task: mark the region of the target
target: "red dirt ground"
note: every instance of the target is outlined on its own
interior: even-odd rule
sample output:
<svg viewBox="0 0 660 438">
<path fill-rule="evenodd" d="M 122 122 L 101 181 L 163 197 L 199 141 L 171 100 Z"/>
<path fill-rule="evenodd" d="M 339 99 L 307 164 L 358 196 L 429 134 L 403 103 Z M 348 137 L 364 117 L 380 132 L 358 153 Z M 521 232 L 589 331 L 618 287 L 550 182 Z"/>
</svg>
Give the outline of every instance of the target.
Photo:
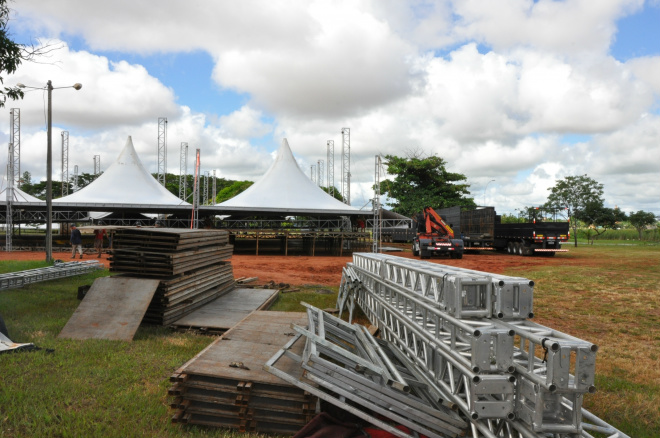
<svg viewBox="0 0 660 438">
<path fill-rule="evenodd" d="M 264 284 L 272 281 L 276 283 L 285 283 L 291 285 L 302 285 L 306 284 L 332 286 L 339 286 L 343 267 L 353 259 L 349 256 L 340 257 L 280 256 L 274 256 L 234 255 L 231 260 L 235 278 L 246 277 L 258 277 L 256 284 Z M 567 257 L 561 253 L 552 258 L 544 257 L 523 257 L 504 254 L 466 254 L 462 260 L 454 260 L 446 258 L 432 258 L 431 262 L 495 273 L 501 273 L 511 266 L 522 267 L 520 266 L 583 264 L 588 264 L 588 260 L 581 258 Z M 15 252 L 0 252 L 0 260 L 45 260 L 45 252 L 29 251 L 17 251 Z M 53 258 L 71 262 L 71 252 L 53 252 Z M 413 258 L 412 254 L 408 252 L 393 252 L 389 254 L 405 257 Z M 108 254 L 104 254 L 100 260 L 105 266 L 109 267 Z M 93 255 L 85 255 L 83 260 L 99 260 Z"/>
</svg>

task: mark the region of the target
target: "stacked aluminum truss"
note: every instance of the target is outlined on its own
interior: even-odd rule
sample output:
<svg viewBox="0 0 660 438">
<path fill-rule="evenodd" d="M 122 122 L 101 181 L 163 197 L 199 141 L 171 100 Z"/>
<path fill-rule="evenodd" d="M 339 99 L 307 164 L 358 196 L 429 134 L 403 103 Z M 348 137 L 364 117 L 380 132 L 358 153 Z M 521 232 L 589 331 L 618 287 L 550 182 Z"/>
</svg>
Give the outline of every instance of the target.
<svg viewBox="0 0 660 438">
<path fill-rule="evenodd" d="M 594 392 L 596 345 L 527 320 L 533 316 L 533 281 L 523 278 L 492 274 L 380 254 L 354 253 L 353 260 L 344 270 L 337 305 L 341 311 L 347 307 L 351 316 L 356 302 L 403 362 L 415 369 L 416 376 L 423 376 L 431 382 L 444 400 L 456 406 L 470 423 L 470 438 L 517 437 L 589 438 L 594 431 L 612 438 L 627 436 L 582 408 L 583 394 Z"/>
<path fill-rule="evenodd" d="M 373 413 L 383 416 L 415 431 L 434 438 L 453 437 L 461 435 L 466 426 L 466 421 L 439 400 L 436 392 L 425 384 L 416 380 L 388 349 L 387 345 L 374 338 L 365 327 L 349 324 L 307 304 L 309 329 L 293 326 L 298 335 L 268 362 L 265 367 L 270 372 L 300 387 L 324 400 L 336 405 L 400 437 L 410 437 L 415 436 L 402 431 L 375 417 Z M 276 366 L 284 355 L 301 364 L 307 384 Z M 302 335 L 307 340 L 302 356 L 295 355 L 289 350 Z M 324 388 L 334 394 L 322 391 L 317 387 Z"/>
<path fill-rule="evenodd" d="M 5 274 L 0 275 L 0 290 L 19 288 L 28 284 L 60 278 L 85 274 L 95 270 L 104 269 L 104 265 L 94 260 L 89 261 L 73 262 L 56 262 L 53 266 L 22 271 Z"/>
</svg>

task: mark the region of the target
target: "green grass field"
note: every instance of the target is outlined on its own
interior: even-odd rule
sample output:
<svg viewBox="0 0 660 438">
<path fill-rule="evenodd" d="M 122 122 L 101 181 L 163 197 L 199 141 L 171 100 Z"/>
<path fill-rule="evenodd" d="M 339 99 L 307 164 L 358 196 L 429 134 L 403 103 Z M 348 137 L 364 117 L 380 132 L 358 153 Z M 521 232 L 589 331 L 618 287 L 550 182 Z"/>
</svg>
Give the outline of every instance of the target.
<svg viewBox="0 0 660 438">
<path fill-rule="evenodd" d="M 0 313 L 4 318 L 13 341 L 35 343 L 42 350 L 0 355 L 0 437 L 236 437 L 258 436 L 220 430 L 171 425 L 167 392 L 170 374 L 213 340 L 208 336 L 175 332 L 159 327 L 140 327 L 133 342 L 91 340 L 81 341 L 58 339 L 58 335 L 79 303 L 76 296 L 78 286 L 92 283 L 95 278 L 109 273 L 101 272 L 78 277 L 34 284 L 22 289 L 0 292 Z M 597 361 L 597 393 L 584 396 L 584 405 L 588 409 L 635 438 L 657 438 L 660 434 L 660 246 L 588 246 L 584 245 L 554 258 L 564 258 L 566 264 L 538 265 L 527 269 L 511 268 L 505 274 L 528 277 L 536 282 L 534 302 L 536 321 L 599 345 Z M 306 301 L 321 308 L 333 307 L 338 285 L 323 285 L 331 292 L 308 289 L 281 295 L 273 309 L 299 311 L 299 301 Z M 42 262 L 0 262 L 0 273 L 43 266 Z"/>
</svg>

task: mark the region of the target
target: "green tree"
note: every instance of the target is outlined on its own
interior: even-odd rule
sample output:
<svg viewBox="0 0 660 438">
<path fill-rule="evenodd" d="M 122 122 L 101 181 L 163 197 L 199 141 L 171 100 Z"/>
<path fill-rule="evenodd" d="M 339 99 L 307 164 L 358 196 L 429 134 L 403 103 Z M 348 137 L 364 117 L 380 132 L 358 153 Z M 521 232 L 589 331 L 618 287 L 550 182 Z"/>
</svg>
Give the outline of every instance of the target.
<svg viewBox="0 0 660 438">
<path fill-rule="evenodd" d="M 9 75 L 14 73 L 23 61 L 31 61 L 36 57 L 47 53 L 54 48 L 49 45 L 43 46 L 35 49 L 34 47 L 16 43 L 10 38 L 8 24 L 11 19 L 11 10 L 8 6 L 6 0 L 0 0 L 0 84 L 4 84 L 4 76 Z M 0 108 L 5 106 L 7 99 L 15 100 L 22 99 L 24 95 L 23 91 L 17 87 L 8 87 L 4 86 L 0 91 Z"/>
<path fill-rule="evenodd" d="M 419 212 L 425 207 L 429 206 L 435 209 L 455 206 L 476 207 L 474 200 L 469 197 L 469 185 L 465 182 L 467 178 L 464 174 L 448 172 L 446 168 L 446 163 L 442 158 L 435 156 L 430 156 L 426 158 L 413 157 L 403 158 L 387 154 L 386 158 L 387 173 L 394 176 L 393 180 L 387 179 L 380 182 L 380 193 L 390 199 L 386 204 L 392 206 L 394 212 L 410 217 Z"/>
<path fill-rule="evenodd" d="M 617 208 L 609 208 L 598 202 L 589 202 L 583 211 L 576 215 L 577 219 L 581 221 L 593 229 L 597 237 L 609 229 L 613 229 L 616 225 L 616 224 L 626 220 L 626 213 Z"/>
<path fill-rule="evenodd" d="M 657 219 L 654 213 L 640 210 L 634 213 L 631 213 L 628 217 L 628 219 L 631 224 L 638 232 L 640 241 L 642 238 L 642 234 L 643 230 L 652 225 L 657 224 Z"/>
<path fill-rule="evenodd" d="M 342 202 L 344 202 L 344 198 L 343 197 L 337 188 L 334 188 L 332 196 L 336 199 Z M 323 191 L 329 194 L 330 194 L 330 187 L 320 187 Z"/>
<path fill-rule="evenodd" d="M 577 239 L 578 217 L 583 214 L 588 205 L 591 203 L 603 204 L 603 185 L 599 183 L 585 174 L 581 176 L 568 176 L 561 180 L 556 181 L 556 185 L 548 189 L 551 192 L 543 208 L 565 208 L 571 224 L 575 241 L 575 246 L 577 246 Z"/>
<path fill-rule="evenodd" d="M 232 198 L 249 188 L 253 183 L 252 181 L 234 181 L 232 184 L 222 189 L 218 194 L 216 198 L 216 202 L 220 203 Z"/>
</svg>

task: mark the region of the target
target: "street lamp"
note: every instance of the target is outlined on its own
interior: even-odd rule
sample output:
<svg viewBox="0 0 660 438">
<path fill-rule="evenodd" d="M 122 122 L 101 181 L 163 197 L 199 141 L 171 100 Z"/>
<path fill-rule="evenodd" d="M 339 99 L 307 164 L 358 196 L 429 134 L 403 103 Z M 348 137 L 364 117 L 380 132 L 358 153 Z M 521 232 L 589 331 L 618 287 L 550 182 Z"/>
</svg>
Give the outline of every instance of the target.
<svg viewBox="0 0 660 438">
<path fill-rule="evenodd" d="M 46 87 L 35 87 L 29 86 L 19 83 L 16 85 L 20 88 L 28 88 L 38 90 L 48 90 L 47 109 L 47 175 L 46 198 L 47 217 L 46 224 L 46 240 L 45 244 L 46 252 L 46 262 L 52 262 L 52 90 L 63 88 L 73 88 L 78 91 L 82 88 L 82 84 L 78 83 L 71 86 L 61 87 L 53 87 L 51 80 L 48 80 Z"/>
<path fill-rule="evenodd" d="M 486 185 L 484 190 L 483 203 L 484 208 L 486 205 L 485 200 L 486 196 L 486 192 L 487 188 L 490 183 L 491 182 L 495 182 L 494 178 L 493 180 L 490 180 Z"/>
</svg>

